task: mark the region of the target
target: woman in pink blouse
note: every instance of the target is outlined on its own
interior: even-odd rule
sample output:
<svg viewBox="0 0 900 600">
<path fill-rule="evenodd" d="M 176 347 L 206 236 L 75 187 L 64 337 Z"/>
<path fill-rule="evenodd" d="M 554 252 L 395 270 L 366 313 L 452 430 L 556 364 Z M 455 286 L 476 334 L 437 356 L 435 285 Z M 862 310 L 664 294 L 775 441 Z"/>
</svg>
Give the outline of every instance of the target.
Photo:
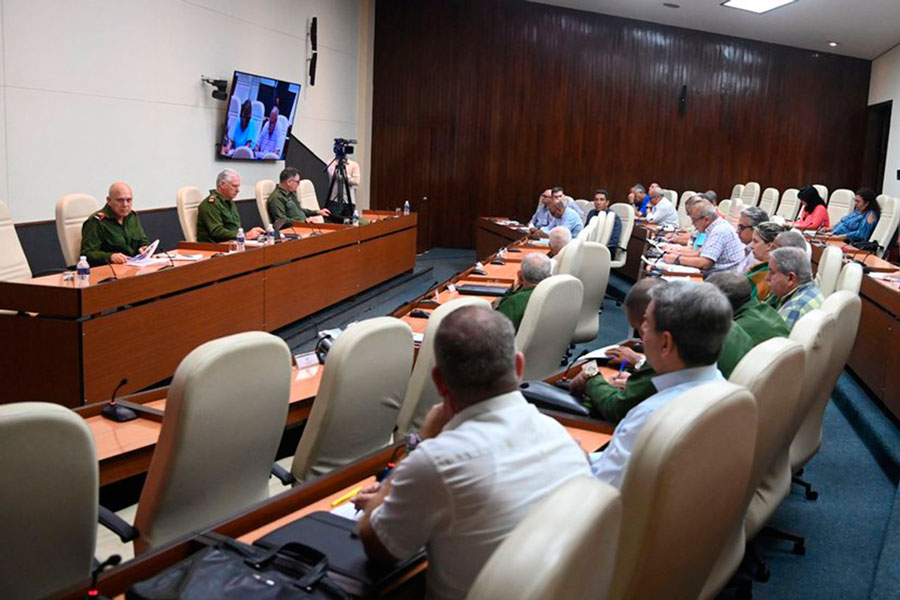
<svg viewBox="0 0 900 600">
<path fill-rule="evenodd" d="M 812 185 L 808 185 L 799 190 L 798 197 L 803 205 L 798 220 L 793 222 L 793 227 L 802 230 L 817 230 L 824 227 L 830 227 L 830 223 L 827 209 L 824 202 L 816 189 Z"/>
</svg>

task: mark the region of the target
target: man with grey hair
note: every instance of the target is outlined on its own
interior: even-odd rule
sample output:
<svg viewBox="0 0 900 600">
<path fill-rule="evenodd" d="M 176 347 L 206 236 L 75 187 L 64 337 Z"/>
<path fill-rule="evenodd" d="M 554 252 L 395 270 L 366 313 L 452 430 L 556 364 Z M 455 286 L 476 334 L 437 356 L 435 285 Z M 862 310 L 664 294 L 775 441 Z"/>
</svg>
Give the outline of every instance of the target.
<svg viewBox="0 0 900 600">
<path fill-rule="evenodd" d="M 592 471 L 596 477 L 616 487 L 621 487 L 633 446 L 642 428 L 655 412 L 677 397 L 702 384 L 714 381 L 725 381 L 715 363 L 732 325 L 732 309 L 727 298 L 712 284 L 682 281 L 672 281 L 650 289 L 651 300 L 641 326 L 641 336 L 647 361 L 658 374 L 651 380 L 657 392 L 633 408 L 617 426 L 606 450 L 592 456 Z"/>
<path fill-rule="evenodd" d="M 777 235 L 773 242 L 773 248 L 784 248 L 791 247 L 800 249 L 804 251 L 808 259 L 811 259 L 811 247 L 800 230 L 794 229 L 790 229 Z"/>
<path fill-rule="evenodd" d="M 501 300 L 496 309 L 510 320 L 517 331 L 525 312 L 528 302 L 535 287 L 542 281 L 551 275 L 551 260 L 547 255 L 537 252 L 533 252 L 525 255 L 517 275 L 517 285 L 511 293 Z"/>
<path fill-rule="evenodd" d="M 242 226 L 237 206 L 234 201 L 240 190 L 241 180 L 240 176 L 235 170 L 225 169 L 218 174 L 216 181 L 216 187 L 198 207 L 197 230 L 197 242 L 218 243 L 236 239 L 238 229 Z M 244 233 L 247 238 L 255 238 L 265 234 L 264 230 L 259 227 L 255 227 Z"/>
<path fill-rule="evenodd" d="M 572 478 L 591 474 L 583 451 L 561 425 L 526 402 L 518 388 L 525 358 L 515 347 L 515 335 L 508 320 L 484 307 L 466 306 L 446 315 L 438 328 L 434 342 L 435 366 L 431 374 L 442 402 L 434 406 L 425 419 L 420 436 L 424 438 L 383 483 L 366 486 L 354 500 L 356 507 L 365 511 L 359 522 L 359 536 L 369 557 L 386 562 L 404 561 L 425 547 L 428 555 L 427 594 L 429 598 L 464 598 L 485 562 L 526 514 L 553 490 Z"/>
<path fill-rule="evenodd" d="M 662 227 L 667 227 L 676 228 L 680 225 L 677 210 L 672 202 L 666 197 L 661 189 L 658 187 L 649 193 L 652 208 L 647 219 L 649 223 L 656 224 Z"/>
<path fill-rule="evenodd" d="M 776 298 L 774 306 L 784 320 L 790 331 L 796 322 L 804 315 L 813 309 L 820 308 L 825 299 L 813 279 L 810 261 L 805 252 L 798 248 L 779 248 L 770 252 L 768 278 L 772 294 Z"/>
<path fill-rule="evenodd" d="M 550 231 L 548 238 L 549 246 L 550 250 L 547 256 L 551 258 L 551 274 L 555 274 L 557 270 L 558 266 L 559 257 L 564 249 L 572 239 L 572 233 L 565 227 L 561 226 L 557 226 Z"/>
<path fill-rule="evenodd" d="M 744 248 L 745 254 L 744 258 L 735 270 L 741 273 L 745 273 L 758 262 L 755 258 L 752 252 L 751 245 L 754 228 L 760 224 L 769 220 L 769 215 L 761 208 L 757 206 L 750 206 L 745 208 L 741 211 L 737 227 L 737 232 L 740 240 L 745 246 Z"/>
<path fill-rule="evenodd" d="M 630 190 L 628 197 L 629 204 L 630 202 L 635 210 L 636 216 L 645 216 L 649 205 L 649 198 L 643 185 L 637 182 Z"/>
<path fill-rule="evenodd" d="M 698 268 L 706 275 L 717 271 L 734 270 L 744 258 L 744 248 L 734 228 L 717 214 L 716 207 L 706 199 L 695 203 L 689 212 L 694 226 L 701 234 L 705 234 L 705 240 L 699 250 L 690 249 L 669 251 L 662 257 L 667 263 L 680 264 Z"/>
</svg>

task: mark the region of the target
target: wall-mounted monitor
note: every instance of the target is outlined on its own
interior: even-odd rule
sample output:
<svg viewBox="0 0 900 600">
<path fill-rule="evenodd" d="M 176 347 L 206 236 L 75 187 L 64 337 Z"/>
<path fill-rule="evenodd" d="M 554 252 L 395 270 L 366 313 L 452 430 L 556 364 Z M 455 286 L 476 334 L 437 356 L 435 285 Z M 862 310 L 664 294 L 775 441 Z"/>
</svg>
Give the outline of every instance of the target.
<svg viewBox="0 0 900 600">
<path fill-rule="evenodd" d="M 301 85 L 243 72 L 235 71 L 219 148 L 220 158 L 243 160 L 283 160 L 296 113 Z"/>
</svg>

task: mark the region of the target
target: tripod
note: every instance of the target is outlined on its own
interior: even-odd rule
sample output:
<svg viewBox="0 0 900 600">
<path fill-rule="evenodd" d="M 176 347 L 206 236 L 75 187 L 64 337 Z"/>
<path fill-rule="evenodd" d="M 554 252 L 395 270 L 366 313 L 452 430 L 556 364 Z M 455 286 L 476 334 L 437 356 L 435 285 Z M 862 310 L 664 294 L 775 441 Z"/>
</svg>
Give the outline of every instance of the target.
<svg viewBox="0 0 900 600">
<path fill-rule="evenodd" d="M 342 223 L 344 219 L 352 217 L 354 210 L 354 206 L 350 191 L 350 184 L 346 169 L 346 156 L 336 156 L 332 163 L 336 163 L 335 168 L 330 181 L 327 196 L 326 208 L 330 211 L 331 215 L 328 219 L 333 222 L 338 223 Z"/>
</svg>

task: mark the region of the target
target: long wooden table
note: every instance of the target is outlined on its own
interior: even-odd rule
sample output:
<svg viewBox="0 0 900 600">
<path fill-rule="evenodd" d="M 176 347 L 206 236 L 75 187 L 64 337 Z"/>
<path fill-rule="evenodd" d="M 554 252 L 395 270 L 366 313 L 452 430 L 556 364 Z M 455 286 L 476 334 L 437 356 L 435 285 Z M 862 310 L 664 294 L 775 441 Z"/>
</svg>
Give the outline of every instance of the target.
<svg viewBox="0 0 900 600">
<path fill-rule="evenodd" d="M 194 262 L 177 261 L 141 268 L 126 266 L 92 268 L 90 285 L 81 288 L 57 275 L 0 283 L 0 309 L 19 312 L 0 314 L 0 364 L 6 366 L 0 379 L 5 392 L 0 402 L 49 401 L 72 407 L 107 399 L 122 379 L 127 378 L 122 393 L 143 389 L 172 375 L 182 358 L 197 346 L 218 337 L 249 330 L 272 331 L 414 268 L 417 215 L 401 216 L 393 212 L 364 212 L 371 223 L 364 226 L 308 225 L 292 230 L 305 237 L 225 255 L 222 247 L 184 248 L 176 252 L 201 253 L 204 259 Z"/>
<path fill-rule="evenodd" d="M 516 225 L 509 219 L 494 217 L 481 217 L 476 220 L 475 229 L 476 255 L 479 260 L 493 254 L 503 247 L 513 244 L 528 234 L 528 228 L 523 224 Z"/>
</svg>

